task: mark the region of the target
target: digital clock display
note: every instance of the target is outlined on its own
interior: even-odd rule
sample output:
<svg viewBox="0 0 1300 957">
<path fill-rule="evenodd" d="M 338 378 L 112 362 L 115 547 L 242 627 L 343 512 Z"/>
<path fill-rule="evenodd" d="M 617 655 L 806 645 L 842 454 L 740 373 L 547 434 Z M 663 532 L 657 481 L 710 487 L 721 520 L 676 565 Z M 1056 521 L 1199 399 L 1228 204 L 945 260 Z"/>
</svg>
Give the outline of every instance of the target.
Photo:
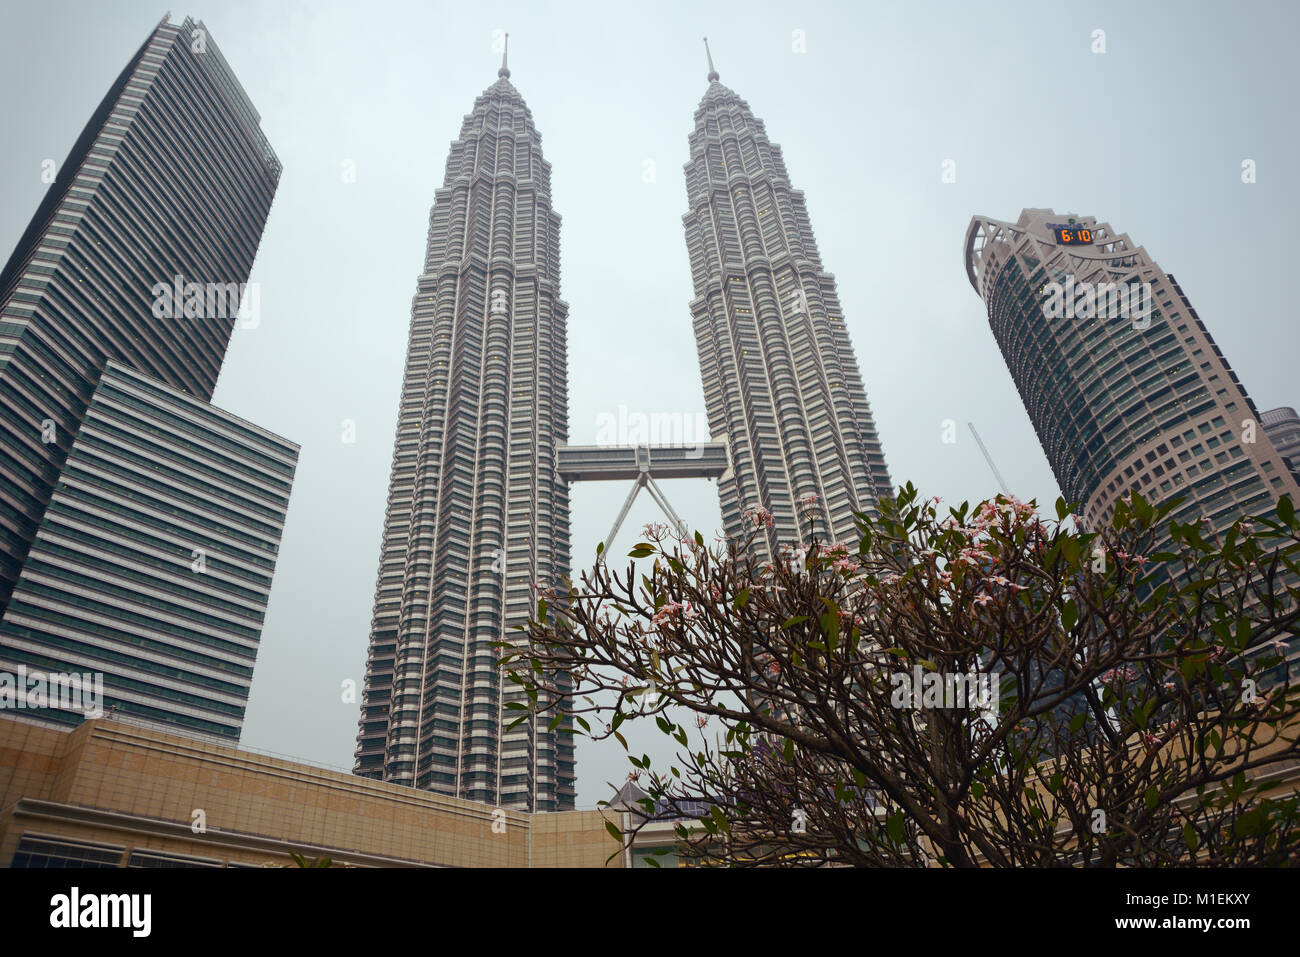
<svg viewBox="0 0 1300 957">
<path fill-rule="evenodd" d="M 1068 227 L 1059 227 L 1054 230 L 1056 240 L 1058 245 L 1076 245 L 1093 243 L 1093 234 L 1092 229 L 1070 226 Z"/>
</svg>

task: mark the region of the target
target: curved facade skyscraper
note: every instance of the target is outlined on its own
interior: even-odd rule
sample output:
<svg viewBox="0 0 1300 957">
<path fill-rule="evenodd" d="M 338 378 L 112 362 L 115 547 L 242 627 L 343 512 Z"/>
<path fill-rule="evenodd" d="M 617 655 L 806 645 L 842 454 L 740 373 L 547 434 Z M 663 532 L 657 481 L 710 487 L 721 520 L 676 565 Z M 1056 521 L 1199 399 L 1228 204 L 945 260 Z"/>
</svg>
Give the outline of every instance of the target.
<svg viewBox="0 0 1300 957">
<path fill-rule="evenodd" d="M 1300 414 L 1292 407 L 1282 407 L 1265 411 L 1260 418 L 1266 431 L 1281 455 L 1290 460 L 1293 467 L 1300 468 Z"/>
<path fill-rule="evenodd" d="M 1131 489 L 1157 504 L 1178 495 L 1187 499 L 1171 516 L 1182 523 L 1201 517 L 1220 532 L 1244 515 L 1268 511 L 1283 493 L 1300 503 L 1298 482 L 1263 429 L 1257 409 L 1172 275 L 1165 273 L 1144 249 L 1106 223 L 1043 209 L 1025 209 L 1015 224 L 975 216 L 966 235 L 965 260 L 969 281 L 986 304 L 990 325 L 1062 492 L 1091 528 L 1109 522 L 1117 501 Z"/>
<path fill-rule="evenodd" d="M 727 438 L 732 469 L 718 481 L 722 515 L 727 535 L 742 535 L 744 509 L 758 505 L 772 511 L 776 525 L 769 533 L 769 549 L 812 534 L 797 503 L 806 495 L 816 494 L 821 512 L 817 535 L 856 542 L 854 511 L 870 511 L 892 490 L 879 438 L 838 299 L 834 277 L 822 265 L 802 193 L 792 187 L 781 153 L 745 101 L 721 83 L 710 58 L 707 90 L 696 112 L 685 174 L 690 211 L 683 217 L 695 291 L 690 304 L 712 437 Z"/>
<path fill-rule="evenodd" d="M 541 811 L 570 809 L 574 802 L 574 740 L 530 718 L 507 732 L 504 727 L 522 712 L 504 710 L 506 702 L 523 696 L 500 678 L 494 642 L 514 637 L 536 603 L 536 584 L 553 585 L 569 572 L 569 506 L 567 484 L 556 475 L 556 448 L 567 439 L 566 317 L 559 289 L 559 217 L 551 208 L 550 175 L 533 119 L 503 63 L 498 80 L 476 100 L 453 145 L 431 213 L 426 257 L 413 304 L 354 770 L 360 774 L 505 807 Z"/>
</svg>

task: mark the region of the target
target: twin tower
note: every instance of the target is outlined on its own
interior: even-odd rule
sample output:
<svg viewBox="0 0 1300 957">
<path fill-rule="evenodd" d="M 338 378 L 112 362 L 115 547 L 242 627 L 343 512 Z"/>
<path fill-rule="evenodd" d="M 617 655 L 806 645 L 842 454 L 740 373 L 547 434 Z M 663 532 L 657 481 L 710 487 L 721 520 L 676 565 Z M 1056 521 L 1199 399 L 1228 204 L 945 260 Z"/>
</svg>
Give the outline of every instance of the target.
<svg viewBox="0 0 1300 957">
<path fill-rule="evenodd" d="M 504 65 L 464 122 L 431 213 L 427 256 L 415 295 L 355 764 L 356 773 L 505 807 L 541 812 L 574 807 L 574 738 L 529 720 L 506 732 L 506 704 L 524 695 L 500 680 L 493 643 L 514 636 L 535 605 L 535 588 L 557 585 L 570 569 L 568 481 L 630 474 L 649 486 L 650 451 L 567 446 L 566 306 L 559 292 L 559 216 L 551 209 L 549 173 L 532 118 Z M 1156 505 L 1178 499 L 1171 517 L 1222 534 L 1240 517 L 1274 510 L 1283 496 L 1300 503 L 1300 419 L 1290 408 L 1260 414 L 1173 276 L 1111 224 L 1028 208 L 1015 223 L 973 217 L 966 236 L 965 267 L 1062 492 L 1090 528 L 1108 524 L 1118 502 L 1134 490 Z M 720 82 L 710 57 L 707 89 L 696 113 L 685 172 L 689 209 L 683 218 L 694 286 L 691 308 L 712 442 L 690 467 L 668 450 L 655 453 L 659 475 L 716 475 L 726 534 L 740 536 L 745 508 L 760 505 L 774 514 L 767 549 L 811 537 L 801 499 L 815 494 L 817 535 L 853 542 L 856 512 L 871 512 L 892 487 L 831 274 L 821 264 L 802 194 L 792 187 L 780 152 L 745 102 Z M 1050 308 L 1062 289 L 1072 298 L 1066 310 Z"/>
<path fill-rule="evenodd" d="M 560 466 L 568 435 L 566 305 L 559 293 L 559 226 L 538 131 L 504 60 L 496 82 L 477 99 L 454 144 L 431 212 L 426 257 L 414 297 L 355 761 L 355 773 L 509 808 L 540 812 L 573 809 L 575 796 L 574 738 L 531 718 L 506 731 L 519 712 L 504 707 L 524 695 L 500 676 L 494 643 L 517 634 L 511 626 L 526 622 L 540 586 L 557 585 L 570 571 L 568 472 Z M 872 511 L 891 483 L 832 277 L 822 266 L 801 192 L 792 188 L 782 157 L 745 101 L 720 82 L 710 57 L 707 89 L 694 118 L 686 176 L 689 211 L 683 216 L 695 290 L 690 304 L 712 437 L 725 440 L 729 460 L 718 482 L 725 533 L 740 536 L 744 508 L 760 504 L 775 516 L 767 547 L 811 537 L 798 501 L 812 492 L 822 512 L 817 531 L 836 539 L 855 538 L 854 511 Z"/>
</svg>

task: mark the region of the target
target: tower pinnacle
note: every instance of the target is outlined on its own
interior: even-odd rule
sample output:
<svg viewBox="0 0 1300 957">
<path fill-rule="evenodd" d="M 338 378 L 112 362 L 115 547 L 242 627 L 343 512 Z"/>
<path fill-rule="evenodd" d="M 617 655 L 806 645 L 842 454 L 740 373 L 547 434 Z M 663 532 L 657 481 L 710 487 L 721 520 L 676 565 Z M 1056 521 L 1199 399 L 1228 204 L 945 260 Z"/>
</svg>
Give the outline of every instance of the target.
<svg viewBox="0 0 1300 957">
<path fill-rule="evenodd" d="M 706 56 L 708 60 L 709 72 L 707 76 L 708 81 L 712 82 L 719 80 L 719 73 L 715 70 L 709 49 L 707 38 L 705 36 L 704 41 L 706 49 Z"/>
<path fill-rule="evenodd" d="M 503 51 L 503 58 L 501 67 L 498 72 L 498 76 L 502 78 L 509 78 L 511 73 L 507 66 L 508 52 L 508 33 L 506 33 Z"/>
</svg>

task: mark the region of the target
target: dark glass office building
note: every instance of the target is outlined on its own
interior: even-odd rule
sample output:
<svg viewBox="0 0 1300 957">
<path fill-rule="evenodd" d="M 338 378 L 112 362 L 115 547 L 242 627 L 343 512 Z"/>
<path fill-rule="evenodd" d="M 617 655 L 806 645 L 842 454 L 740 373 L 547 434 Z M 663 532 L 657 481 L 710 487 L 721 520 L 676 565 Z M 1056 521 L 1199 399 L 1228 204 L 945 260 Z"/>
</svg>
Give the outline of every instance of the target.
<svg viewBox="0 0 1300 957">
<path fill-rule="evenodd" d="M 259 126 L 260 119 L 203 24 L 188 19 L 179 26 L 163 21 L 133 56 L 86 125 L 0 276 L 0 614 L 4 609 L 105 364 L 112 360 L 205 401 L 211 398 L 236 318 L 239 285 L 246 284 L 280 174 L 280 166 Z M 177 283 L 219 291 L 222 305 L 194 315 L 156 317 L 159 284 L 175 290 Z"/>
<path fill-rule="evenodd" d="M 965 261 L 970 283 L 986 304 L 990 325 L 1065 499 L 1076 504 L 1087 527 L 1108 525 L 1118 500 L 1133 490 L 1154 503 L 1183 498 L 1170 517 L 1181 522 L 1204 519 L 1208 531 L 1222 533 L 1243 515 L 1270 513 L 1283 494 L 1300 504 L 1297 479 L 1267 433 L 1254 403 L 1173 275 L 1164 272 L 1145 249 L 1106 222 L 1045 209 L 1025 209 L 1015 223 L 974 216 L 966 234 Z"/>
<path fill-rule="evenodd" d="M 297 454 L 297 445 L 209 406 L 280 175 L 280 166 L 259 126 L 259 118 L 203 22 L 160 23 L 132 57 L 81 133 L 0 277 L 0 673 L 96 674 L 102 682 L 105 707 L 120 716 L 228 741 L 239 737 Z M 76 723 L 86 715 L 48 706 L 28 713 L 39 720 Z"/>
<path fill-rule="evenodd" d="M 296 445 L 153 379 L 111 362 L 101 376 L 0 626 L 0 672 L 103 673 L 102 708 L 216 738 L 238 741 L 298 451 Z M 75 724 L 85 715 L 52 707 L 41 712 L 44 718 Z"/>
</svg>

